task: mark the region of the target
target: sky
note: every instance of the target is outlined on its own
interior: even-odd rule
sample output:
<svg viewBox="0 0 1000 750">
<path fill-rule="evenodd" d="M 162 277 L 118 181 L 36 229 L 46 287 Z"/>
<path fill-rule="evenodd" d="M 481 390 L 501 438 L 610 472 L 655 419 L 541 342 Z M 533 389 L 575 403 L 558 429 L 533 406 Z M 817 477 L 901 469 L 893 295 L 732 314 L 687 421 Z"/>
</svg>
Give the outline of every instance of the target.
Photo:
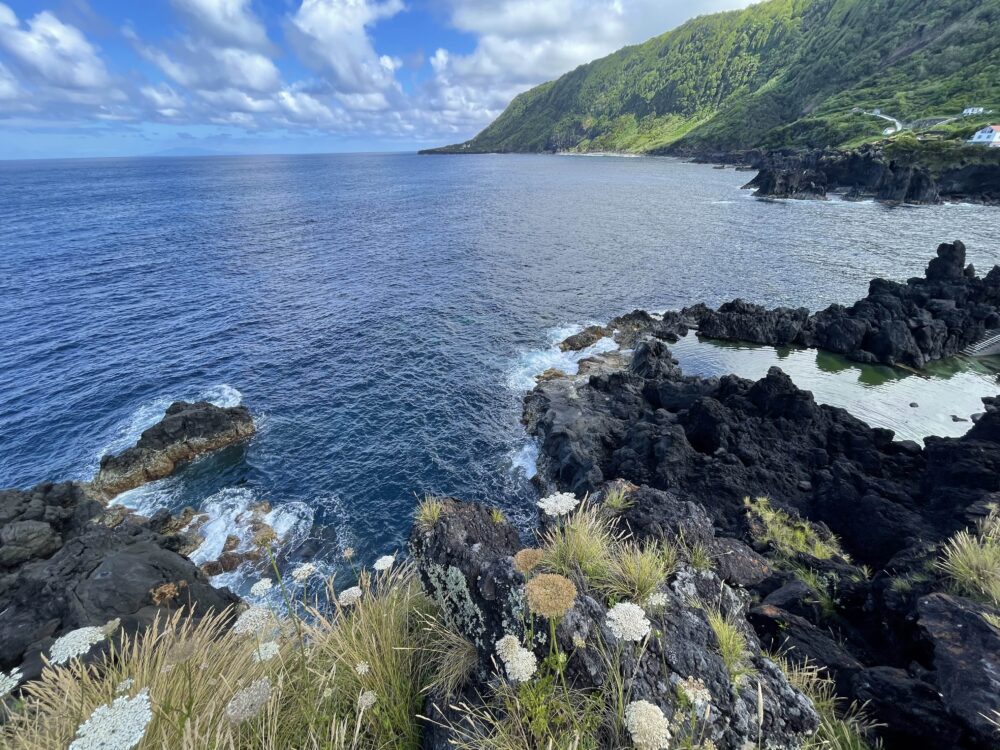
<svg viewBox="0 0 1000 750">
<path fill-rule="evenodd" d="M 405 151 L 468 140 L 492 121 L 518 93 L 622 47 L 665 32 L 693 16 L 749 5 L 749 0 L 39 0 L 0 0 L 0 159 L 152 155 L 190 153 L 310 153 L 356 151 Z"/>
</svg>

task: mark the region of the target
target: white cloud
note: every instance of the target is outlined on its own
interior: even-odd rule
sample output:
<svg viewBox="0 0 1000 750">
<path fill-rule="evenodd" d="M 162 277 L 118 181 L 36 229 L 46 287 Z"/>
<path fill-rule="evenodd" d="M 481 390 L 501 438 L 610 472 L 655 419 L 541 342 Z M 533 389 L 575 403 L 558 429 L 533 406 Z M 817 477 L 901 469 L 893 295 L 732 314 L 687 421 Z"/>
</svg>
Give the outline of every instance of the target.
<svg viewBox="0 0 1000 750">
<path fill-rule="evenodd" d="M 16 79 L 6 66 L 0 61 L 0 101 L 14 101 L 21 97 L 24 93 Z"/>
<path fill-rule="evenodd" d="M 234 47 L 216 47 L 202 40 L 183 38 L 176 43 L 171 53 L 143 43 L 131 28 L 127 27 L 122 31 L 134 44 L 139 52 L 176 83 L 188 88 L 210 90 L 221 90 L 233 87 L 258 92 L 272 92 L 281 88 L 281 75 L 270 58 L 258 52 Z"/>
<path fill-rule="evenodd" d="M 220 44 L 267 51 L 270 46 L 264 26 L 251 10 L 249 0 L 172 0 L 172 4 L 187 17 L 193 26 L 205 36 Z"/>
<path fill-rule="evenodd" d="M 37 12 L 23 27 L 14 12 L 6 5 L 0 2 L 0 49 L 4 50 L 21 69 L 38 83 L 56 89 L 80 90 L 109 89 L 112 85 L 112 80 L 96 49 L 76 27 L 62 23 L 58 18 L 48 11 Z"/>
<path fill-rule="evenodd" d="M 365 94 L 375 92 L 386 92 L 397 87 L 393 72 L 401 65 L 401 61 L 377 54 L 368 29 L 380 20 L 392 17 L 404 9 L 402 0 L 304 0 L 290 20 L 289 28 L 290 36 L 303 61 L 325 76 L 332 87 L 341 94 Z"/>
</svg>

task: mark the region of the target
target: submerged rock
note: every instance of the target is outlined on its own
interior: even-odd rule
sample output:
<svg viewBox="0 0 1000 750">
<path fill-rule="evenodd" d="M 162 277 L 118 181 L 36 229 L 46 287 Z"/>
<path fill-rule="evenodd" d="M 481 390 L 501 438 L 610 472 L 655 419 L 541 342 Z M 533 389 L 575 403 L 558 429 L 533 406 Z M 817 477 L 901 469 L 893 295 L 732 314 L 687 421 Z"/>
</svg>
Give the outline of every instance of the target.
<svg viewBox="0 0 1000 750">
<path fill-rule="evenodd" d="M 179 464 L 189 461 L 203 454 L 223 448 L 246 439 L 254 434 L 255 427 L 249 411 L 245 406 L 222 407 L 206 402 L 191 403 L 179 401 L 170 405 L 161 421 L 144 431 L 136 444 L 119 454 L 103 456 L 100 468 L 92 483 L 93 490 L 108 500 L 123 492 L 172 474 Z"/>
</svg>

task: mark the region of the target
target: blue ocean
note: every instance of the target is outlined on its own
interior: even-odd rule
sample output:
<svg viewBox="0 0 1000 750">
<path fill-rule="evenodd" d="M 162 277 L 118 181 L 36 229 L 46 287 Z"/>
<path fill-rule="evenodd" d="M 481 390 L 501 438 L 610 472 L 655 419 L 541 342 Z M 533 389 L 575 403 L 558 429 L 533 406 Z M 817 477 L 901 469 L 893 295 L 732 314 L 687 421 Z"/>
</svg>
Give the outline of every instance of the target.
<svg viewBox="0 0 1000 750">
<path fill-rule="evenodd" d="M 197 461 L 175 476 L 119 498 L 137 509 L 200 507 L 210 516 L 196 561 L 219 553 L 227 535 L 241 533 L 251 508 L 263 508 L 291 557 L 333 561 L 349 545 L 364 559 L 403 548 L 415 499 L 429 493 L 481 500 L 525 524 L 534 512 L 534 450 L 520 423 L 521 399 L 535 377 L 552 366 L 571 371 L 587 352 L 564 354 L 554 345 L 581 326 L 638 308 L 658 310 L 740 297 L 765 304 L 823 306 L 864 296 L 869 278 L 919 276 L 938 243 L 962 238 L 977 269 L 1000 262 L 995 209 L 969 205 L 891 208 L 876 203 L 759 201 L 739 188 L 753 175 L 661 158 L 518 156 L 429 157 L 394 154 L 7 162 L 0 169 L 0 487 L 27 487 L 44 480 L 89 479 L 102 454 L 126 448 L 178 398 L 248 405 L 260 427 L 252 443 Z M 711 344 L 690 336 L 673 349 L 690 373 L 737 373 L 757 377 L 777 363 L 818 397 L 907 437 L 963 433 L 980 397 L 997 391 L 994 363 L 948 363 L 923 379 L 885 368 L 862 367 L 812 352 Z M 243 589 L 246 576 L 237 572 L 220 581 Z"/>
</svg>

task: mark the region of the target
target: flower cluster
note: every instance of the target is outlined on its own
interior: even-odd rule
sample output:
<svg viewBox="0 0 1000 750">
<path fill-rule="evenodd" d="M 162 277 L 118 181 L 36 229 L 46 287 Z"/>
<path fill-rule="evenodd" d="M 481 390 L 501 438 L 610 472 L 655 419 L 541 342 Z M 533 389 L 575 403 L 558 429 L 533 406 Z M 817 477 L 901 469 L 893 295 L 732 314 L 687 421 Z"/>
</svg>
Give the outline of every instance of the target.
<svg viewBox="0 0 1000 750">
<path fill-rule="evenodd" d="M 548 516 L 555 518 L 563 516 L 573 511 L 580 502 L 572 493 L 555 493 L 539 500 L 537 504 Z"/>
<path fill-rule="evenodd" d="M 15 668 L 8 674 L 0 671 L 0 701 L 13 691 L 20 683 L 23 679 L 23 675 L 19 668 Z"/>
<path fill-rule="evenodd" d="M 251 586 L 250 590 L 250 594 L 256 597 L 262 597 L 272 590 L 273 586 L 273 583 L 271 579 L 266 578 L 258 581 Z"/>
<path fill-rule="evenodd" d="M 566 614 L 573 605 L 577 595 L 576 586 L 566 577 L 556 574 L 543 573 L 529 580 L 525 588 L 526 597 L 530 611 L 535 614 L 550 619 L 561 617 Z"/>
<path fill-rule="evenodd" d="M 79 726 L 74 740 L 69 746 L 69 750 L 97 750 L 113 748 L 115 750 L 130 750 L 140 743 L 153 716 L 147 688 L 131 698 L 124 696 L 118 697 L 109 705 L 99 706 L 83 724 Z"/>
<path fill-rule="evenodd" d="M 712 695 L 703 681 L 694 677 L 690 676 L 679 682 L 678 686 L 681 692 L 697 709 L 712 703 Z"/>
<path fill-rule="evenodd" d="M 537 548 L 523 548 L 514 555 L 513 562 L 515 570 L 526 575 L 538 567 L 544 556 L 544 550 Z"/>
<path fill-rule="evenodd" d="M 357 585 L 341 591 L 337 598 L 337 601 L 339 605 L 344 607 L 352 605 L 359 601 L 362 596 L 362 590 Z"/>
<path fill-rule="evenodd" d="M 259 663 L 268 661 L 278 655 L 280 648 L 279 644 L 275 640 L 271 640 L 259 644 L 255 650 L 253 657 L 253 661 Z"/>
<path fill-rule="evenodd" d="M 359 676 L 363 676 L 367 675 L 370 671 L 370 664 L 365 661 L 361 661 L 355 665 L 355 671 Z"/>
<path fill-rule="evenodd" d="M 651 594 L 646 601 L 646 607 L 650 610 L 663 610 L 667 605 L 669 600 L 666 594 L 662 592 L 656 592 Z"/>
<path fill-rule="evenodd" d="M 266 628 L 274 626 L 275 623 L 273 614 L 268 609 L 261 607 L 250 607 L 242 612 L 233 626 L 233 632 L 239 635 L 258 635 L 263 633 Z"/>
<path fill-rule="evenodd" d="M 606 624 L 616 638 L 620 640 L 635 642 L 641 641 L 650 633 L 651 624 L 642 608 L 634 603 L 623 602 L 617 604 L 607 613 Z"/>
<path fill-rule="evenodd" d="M 374 571 L 383 572 L 389 570 L 395 562 L 395 555 L 386 555 L 377 559 L 373 565 Z"/>
<path fill-rule="evenodd" d="M 304 563 L 295 568 L 292 572 L 292 577 L 296 583 L 303 584 L 307 582 L 307 580 L 318 572 L 317 566 L 312 563 Z"/>
<path fill-rule="evenodd" d="M 508 678 L 515 682 L 525 682 L 537 671 L 537 660 L 534 653 L 521 645 L 518 639 L 510 635 L 506 635 L 495 643 L 496 653 L 504 664 Z"/>
<path fill-rule="evenodd" d="M 56 640 L 50 650 L 49 660 L 52 664 L 63 664 L 76 657 L 84 655 L 91 649 L 93 645 L 105 639 L 107 634 L 106 627 L 92 626 L 87 626 L 70 631 Z"/>
<path fill-rule="evenodd" d="M 231 722 L 239 724 L 258 715 L 271 698 L 271 686 L 269 680 L 265 677 L 255 681 L 245 688 L 235 693 L 226 708 L 226 713 Z"/>
<path fill-rule="evenodd" d="M 670 737 L 669 722 L 659 707 L 645 700 L 639 700 L 629 704 L 625 711 L 625 724 L 635 745 L 638 750 L 668 750 Z"/>
<path fill-rule="evenodd" d="M 370 709 L 375 705 L 377 698 L 376 692 L 368 690 L 370 691 L 365 691 L 360 694 L 358 700 L 358 707 L 359 711 L 364 711 Z"/>
</svg>

